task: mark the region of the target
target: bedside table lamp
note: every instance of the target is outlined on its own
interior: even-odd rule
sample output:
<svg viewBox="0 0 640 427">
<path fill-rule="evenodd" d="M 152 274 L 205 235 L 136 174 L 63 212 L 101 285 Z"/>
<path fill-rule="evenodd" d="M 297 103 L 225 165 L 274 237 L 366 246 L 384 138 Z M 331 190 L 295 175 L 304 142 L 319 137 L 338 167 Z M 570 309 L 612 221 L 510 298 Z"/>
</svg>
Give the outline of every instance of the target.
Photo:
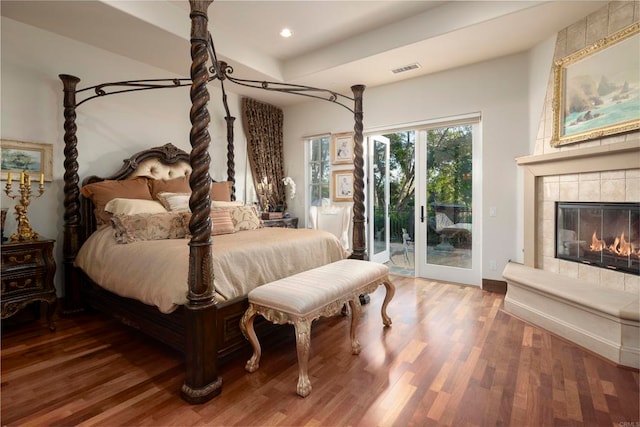
<svg viewBox="0 0 640 427">
<path fill-rule="evenodd" d="M 12 174 L 8 171 L 7 178 L 7 182 L 5 188 L 5 193 L 12 199 L 19 198 L 19 202 L 15 206 L 15 215 L 18 222 L 17 232 L 11 235 L 10 239 L 12 242 L 21 241 L 31 241 L 39 239 L 39 234 L 33 231 L 27 217 L 28 207 L 32 198 L 39 198 L 44 192 L 44 174 L 40 174 L 39 187 L 39 193 L 36 195 L 32 195 L 31 186 L 31 176 L 24 171 L 21 171 L 19 181 L 19 193 L 13 195 L 12 186 Z"/>
</svg>

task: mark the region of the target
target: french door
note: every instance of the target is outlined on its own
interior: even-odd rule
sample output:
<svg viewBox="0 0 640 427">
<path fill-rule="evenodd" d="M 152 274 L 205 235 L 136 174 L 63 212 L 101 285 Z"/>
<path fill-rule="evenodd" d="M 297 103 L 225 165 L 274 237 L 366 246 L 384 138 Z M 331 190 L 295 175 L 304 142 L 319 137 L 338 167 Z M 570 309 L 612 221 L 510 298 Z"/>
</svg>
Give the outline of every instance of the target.
<svg viewBox="0 0 640 427">
<path fill-rule="evenodd" d="M 470 117 L 445 123 L 437 124 L 418 130 L 416 161 L 417 180 L 416 185 L 416 236 L 415 240 L 416 256 L 415 264 L 417 276 L 439 280 L 481 286 L 481 150 L 479 124 L 479 117 Z"/>
<path fill-rule="evenodd" d="M 369 259 L 374 262 L 384 263 L 390 260 L 390 245 L 389 194 L 389 168 L 390 148 L 389 139 L 380 135 L 375 135 L 368 138 L 368 192 L 367 196 L 368 204 L 368 237 Z"/>
</svg>

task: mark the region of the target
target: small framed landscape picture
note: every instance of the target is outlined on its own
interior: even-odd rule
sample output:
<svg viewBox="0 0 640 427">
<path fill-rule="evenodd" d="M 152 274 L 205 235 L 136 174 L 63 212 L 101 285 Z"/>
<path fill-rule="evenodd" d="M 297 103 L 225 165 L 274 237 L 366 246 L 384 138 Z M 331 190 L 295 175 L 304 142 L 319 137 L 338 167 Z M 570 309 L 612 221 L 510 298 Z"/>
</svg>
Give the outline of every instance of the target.
<svg viewBox="0 0 640 427">
<path fill-rule="evenodd" d="M 354 148 L 353 132 L 348 132 L 346 133 L 332 134 L 331 155 L 331 160 L 332 164 L 353 164 Z"/>
<path fill-rule="evenodd" d="M 0 140 L 0 158 L 1 168 L 0 179 L 7 180 L 9 174 L 18 179 L 21 172 L 25 172 L 31 176 L 33 180 L 39 180 L 42 175 L 44 181 L 53 181 L 52 164 L 52 155 L 53 149 L 51 144 L 37 143 L 7 140 Z"/>
<path fill-rule="evenodd" d="M 332 192 L 334 201 L 343 202 L 348 202 L 353 200 L 353 194 L 354 190 L 353 181 L 353 170 L 338 170 L 332 172 Z"/>
</svg>

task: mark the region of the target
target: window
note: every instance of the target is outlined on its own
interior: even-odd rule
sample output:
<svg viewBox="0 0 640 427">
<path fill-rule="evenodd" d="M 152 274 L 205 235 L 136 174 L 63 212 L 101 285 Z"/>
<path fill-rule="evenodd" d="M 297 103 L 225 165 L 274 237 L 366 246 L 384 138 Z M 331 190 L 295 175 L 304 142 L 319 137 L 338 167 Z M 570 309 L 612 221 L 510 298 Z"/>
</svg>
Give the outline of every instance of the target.
<svg viewBox="0 0 640 427">
<path fill-rule="evenodd" d="M 309 206 L 322 206 L 322 199 L 329 199 L 330 195 L 330 139 L 328 135 L 322 137 L 312 138 L 308 140 L 309 148 L 308 180 L 309 190 Z"/>
</svg>

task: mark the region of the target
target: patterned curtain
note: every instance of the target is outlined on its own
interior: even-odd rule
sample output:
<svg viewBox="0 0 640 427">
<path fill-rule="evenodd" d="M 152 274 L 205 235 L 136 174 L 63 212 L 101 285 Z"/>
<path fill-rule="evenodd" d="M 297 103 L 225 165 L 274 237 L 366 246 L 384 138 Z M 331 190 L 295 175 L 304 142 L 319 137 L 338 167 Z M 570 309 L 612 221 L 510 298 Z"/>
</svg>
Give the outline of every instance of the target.
<svg viewBox="0 0 640 427">
<path fill-rule="evenodd" d="M 283 111 L 277 107 L 248 98 L 242 98 L 242 112 L 243 124 L 247 140 L 247 150 L 254 183 L 260 205 L 263 211 L 286 211 L 286 198 L 285 187 L 283 182 L 284 174 L 283 147 Z"/>
</svg>

